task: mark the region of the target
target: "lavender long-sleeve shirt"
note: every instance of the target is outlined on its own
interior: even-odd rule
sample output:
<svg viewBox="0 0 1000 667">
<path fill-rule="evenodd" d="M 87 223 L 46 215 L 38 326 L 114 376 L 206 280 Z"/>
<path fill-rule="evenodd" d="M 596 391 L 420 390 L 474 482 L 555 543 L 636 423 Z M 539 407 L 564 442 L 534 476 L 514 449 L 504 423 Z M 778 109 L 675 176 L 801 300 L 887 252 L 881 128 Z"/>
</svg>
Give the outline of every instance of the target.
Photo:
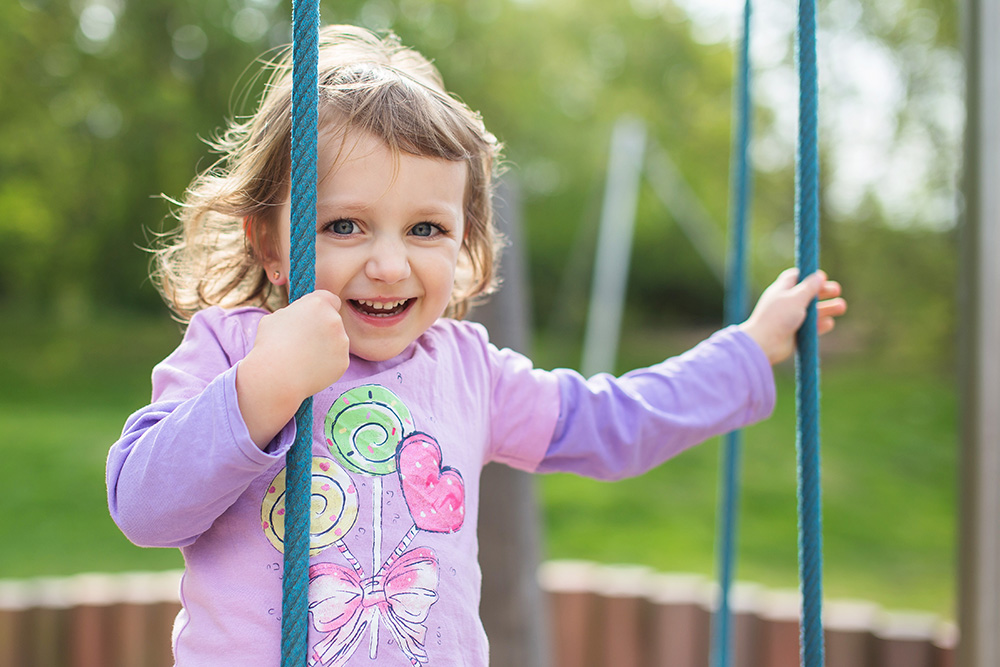
<svg viewBox="0 0 1000 667">
<path fill-rule="evenodd" d="M 353 358 L 345 376 L 314 398 L 309 636 L 310 665 L 412 665 L 482 667 L 488 665 L 487 640 L 478 616 L 481 575 L 476 557 L 480 470 L 493 460 L 527 471 L 567 471 L 607 480 L 639 474 L 702 440 L 769 416 L 774 404 L 773 373 L 759 346 L 734 327 L 722 331 L 683 355 L 618 378 L 602 375 L 586 380 L 572 370 L 537 371 L 523 355 L 493 347 L 480 325 L 441 319 L 399 356 L 383 363 Z M 174 658 L 180 667 L 280 664 L 281 588 L 284 523 L 285 454 L 294 438 L 295 424 L 290 422 L 262 452 L 251 440 L 236 401 L 236 366 L 252 347 L 261 310 L 248 308 L 229 311 L 213 308 L 195 315 L 180 346 L 153 370 L 153 402 L 131 416 L 108 458 L 107 477 L 110 513 L 127 537 L 140 546 L 180 547 L 187 565 L 180 589 L 183 607 L 174 628 Z"/>
</svg>

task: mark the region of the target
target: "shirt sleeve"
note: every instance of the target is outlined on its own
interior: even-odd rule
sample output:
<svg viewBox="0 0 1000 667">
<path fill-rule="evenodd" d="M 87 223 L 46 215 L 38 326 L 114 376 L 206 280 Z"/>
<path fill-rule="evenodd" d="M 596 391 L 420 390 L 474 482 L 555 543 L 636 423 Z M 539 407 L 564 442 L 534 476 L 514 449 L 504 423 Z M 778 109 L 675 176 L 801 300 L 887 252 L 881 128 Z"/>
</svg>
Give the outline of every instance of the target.
<svg viewBox="0 0 1000 667">
<path fill-rule="evenodd" d="M 600 479 L 611 480 L 638 475 L 704 440 L 764 419 L 773 411 L 775 396 L 773 371 L 763 352 L 756 343 L 736 327 L 728 327 L 687 352 L 651 367 L 630 372 L 618 378 L 605 374 L 586 379 L 572 370 L 557 370 L 561 400 L 561 409 L 552 440 L 544 459 L 537 468 L 538 472 L 571 472 Z"/>
<path fill-rule="evenodd" d="M 180 346 L 153 370 L 153 402 L 130 416 L 118 441 L 111 448 L 107 463 L 107 483 L 109 507 L 113 518 L 128 539 L 141 546 L 183 547 L 193 542 L 237 499 L 250 482 L 284 455 L 294 436 L 294 423 L 288 424 L 265 451 L 261 451 L 251 440 L 238 406 L 235 383 L 238 364 L 248 349 L 245 318 L 229 316 L 217 308 L 195 315 Z"/>
<path fill-rule="evenodd" d="M 470 440 L 482 443 L 480 465 L 492 462 L 498 462 L 520 470 L 533 471 L 544 456 L 552 437 L 559 411 L 559 388 L 557 378 L 548 371 L 535 369 L 530 359 L 508 348 L 500 349 L 490 343 L 487 331 L 481 324 L 466 321 L 441 320 L 434 328 L 436 352 L 443 361 L 446 349 L 455 363 L 440 363 L 436 366 L 442 373 L 436 384 L 448 388 L 447 394 L 454 394 L 454 411 L 461 416 Z"/>
</svg>

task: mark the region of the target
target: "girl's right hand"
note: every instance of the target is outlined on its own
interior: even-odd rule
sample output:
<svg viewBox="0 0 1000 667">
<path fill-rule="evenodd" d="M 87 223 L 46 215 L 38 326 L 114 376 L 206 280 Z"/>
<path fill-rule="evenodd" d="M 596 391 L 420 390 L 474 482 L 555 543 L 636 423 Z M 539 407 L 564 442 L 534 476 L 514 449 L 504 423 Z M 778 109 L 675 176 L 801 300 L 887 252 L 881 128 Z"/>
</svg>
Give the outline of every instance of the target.
<svg viewBox="0 0 1000 667">
<path fill-rule="evenodd" d="M 325 290 L 317 290 L 260 319 L 253 348 L 239 364 L 236 381 L 237 396 L 240 410 L 253 440 L 262 450 L 294 415 L 302 401 L 332 384 L 343 375 L 349 364 L 349 343 L 339 311 L 341 304 L 339 297 Z"/>
</svg>

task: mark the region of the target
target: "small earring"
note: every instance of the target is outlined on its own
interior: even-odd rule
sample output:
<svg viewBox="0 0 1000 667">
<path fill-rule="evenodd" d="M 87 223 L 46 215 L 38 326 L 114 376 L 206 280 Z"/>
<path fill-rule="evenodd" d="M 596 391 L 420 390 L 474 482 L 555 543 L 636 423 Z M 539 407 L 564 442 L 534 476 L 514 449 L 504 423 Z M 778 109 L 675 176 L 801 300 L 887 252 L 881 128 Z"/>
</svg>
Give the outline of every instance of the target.
<svg viewBox="0 0 1000 667">
<path fill-rule="evenodd" d="M 274 280 L 278 280 L 280 277 L 280 271 L 275 270 L 273 276 L 274 276 Z"/>
</svg>

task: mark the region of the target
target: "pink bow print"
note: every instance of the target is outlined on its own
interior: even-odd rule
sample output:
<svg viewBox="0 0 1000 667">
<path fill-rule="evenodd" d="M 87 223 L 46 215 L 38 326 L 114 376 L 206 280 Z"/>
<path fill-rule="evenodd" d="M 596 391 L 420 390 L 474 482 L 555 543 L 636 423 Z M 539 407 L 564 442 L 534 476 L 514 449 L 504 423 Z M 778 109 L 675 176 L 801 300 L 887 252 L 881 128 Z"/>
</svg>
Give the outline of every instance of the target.
<svg viewBox="0 0 1000 667">
<path fill-rule="evenodd" d="M 400 649 L 415 666 L 428 661 L 424 648 L 425 622 L 431 605 L 437 600 L 438 562 L 435 553 L 430 548 L 418 548 L 403 554 L 375 577 L 362 580 L 356 571 L 331 563 L 321 563 L 310 566 L 309 611 L 313 626 L 318 632 L 329 633 L 314 645 L 311 664 L 327 667 L 341 667 L 356 651 L 371 624 L 382 618 Z"/>
</svg>

